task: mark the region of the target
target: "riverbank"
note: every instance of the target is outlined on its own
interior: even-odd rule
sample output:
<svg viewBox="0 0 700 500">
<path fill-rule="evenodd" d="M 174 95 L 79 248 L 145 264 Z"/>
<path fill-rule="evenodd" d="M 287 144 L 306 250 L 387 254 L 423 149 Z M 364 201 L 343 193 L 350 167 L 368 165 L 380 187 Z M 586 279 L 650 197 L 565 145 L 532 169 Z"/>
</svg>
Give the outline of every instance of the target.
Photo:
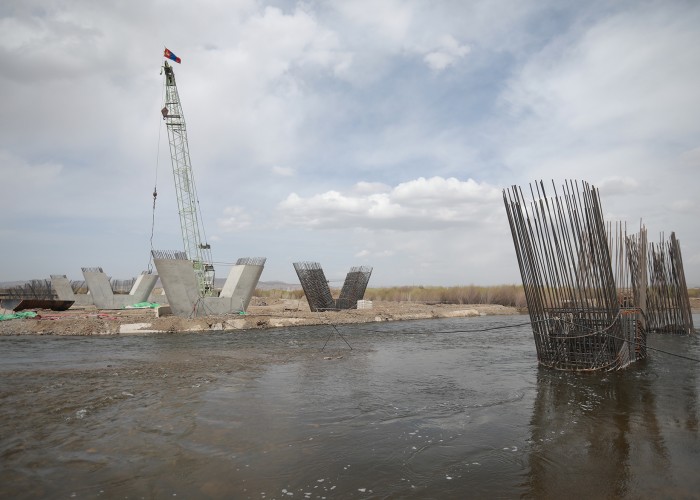
<svg viewBox="0 0 700 500">
<path fill-rule="evenodd" d="M 0 322 L 0 335 L 129 335 L 151 333 L 220 331 L 225 330 L 243 330 L 329 324 L 339 325 L 391 321 L 400 321 L 439 318 L 472 317 L 491 315 L 516 315 L 521 313 L 518 309 L 499 305 L 485 304 L 458 305 L 454 304 L 432 304 L 412 302 L 374 302 L 371 309 L 358 309 L 319 313 L 311 312 L 305 300 L 253 298 L 246 314 L 233 314 L 190 319 L 173 316 L 157 317 L 154 309 L 129 309 L 110 311 L 98 311 L 93 307 L 75 308 L 61 312 L 38 310 L 38 317 L 4 321 Z"/>
</svg>

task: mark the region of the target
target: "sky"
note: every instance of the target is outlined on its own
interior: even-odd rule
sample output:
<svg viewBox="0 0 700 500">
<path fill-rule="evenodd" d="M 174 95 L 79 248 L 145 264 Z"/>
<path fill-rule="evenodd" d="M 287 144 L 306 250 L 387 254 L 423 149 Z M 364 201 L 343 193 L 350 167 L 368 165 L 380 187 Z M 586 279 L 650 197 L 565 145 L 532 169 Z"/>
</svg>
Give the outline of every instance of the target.
<svg viewBox="0 0 700 500">
<path fill-rule="evenodd" d="M 48 278 L 51 273 L 82 280 L 81 267 L 101 267 L 112 277 L 126 280 L 149 268 L 150 251 L 183 249 L 166 132 L 162 118 L 164 46 L 182 59 L 174 68 L 188 132 L 189 148 L 204 228 L 220 278 L 239 257 L 267 257 L 261 281 L 298 282 L 292 262 L 320 262 L 330 282 L 341 281 L 351 266 L 373 266 L 370 286 L 500 284 L 521 283 L 502 197 L 503 188 L 542 180 L 560 186 L 568 179 L 587 181 L 600 189 L 604 216 L 637 228 L 642 220 L 653 242 L 674 231 L 680 240 L 688 285 L 700 287 L 700 3 L 695 1 L 425 0 L 217 1 L 4 0 L 0 5 L 0 281 Z M 159 194 L 153 210 L 153 187 Z"/>
</svg>

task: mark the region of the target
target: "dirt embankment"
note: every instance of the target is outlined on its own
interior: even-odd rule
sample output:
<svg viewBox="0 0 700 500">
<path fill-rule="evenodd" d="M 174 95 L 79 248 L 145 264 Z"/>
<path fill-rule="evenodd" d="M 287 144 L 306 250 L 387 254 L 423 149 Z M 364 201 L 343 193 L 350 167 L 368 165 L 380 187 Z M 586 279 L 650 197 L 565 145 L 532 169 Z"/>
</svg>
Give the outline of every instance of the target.
<svg viewBox="0 0 700 500">
<path fill-rule="evenodd" d="M 346 324 L 438 318 L 463 317 L 486 315 L 509 315 L 520 314 L 516 308 L 494 305 L 458 305 L 397 302 L 374 302 L 372 309 L 358 309 L 318 313 L 310 311 L 306 300 L 264 299 L 253 298 L 246 314 L 233 314 L 190 319 L 173 316 L 156 317 L 154 309 L 135 309 L 111 311 L 98 311 L 92 307 L 71 309 L 63 312 L 39 310 L 36 318 L 18 319 L 0 322 L 0 335 L 100 335 L 133 334 L 160 332 L 234 330 L 328 324 Z"/>
</svg>

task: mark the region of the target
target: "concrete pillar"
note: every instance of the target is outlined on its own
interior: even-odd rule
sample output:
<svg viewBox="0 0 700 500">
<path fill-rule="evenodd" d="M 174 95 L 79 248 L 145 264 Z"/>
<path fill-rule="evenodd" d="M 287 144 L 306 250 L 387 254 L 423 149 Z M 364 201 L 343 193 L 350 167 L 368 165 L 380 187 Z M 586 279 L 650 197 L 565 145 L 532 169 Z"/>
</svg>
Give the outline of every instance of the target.
<svg viewBox="0 0 700 500">
<path fill-rule="evenodd" d="M 158 275 L 145 273 L 142 273 L 137 279 L 128 295 L 114 295 L 108 276 L 103 272 L 102 268 L 82 268 L 83 275 L 84 277 L 94 304 L 99 309 L 121 309 L 147 300 L 158 279 Z"/>
<path fill-rule="evenodd" d="M 192 316 L 196 305 L 200 298 L 192 261 L 183 259 L 162 258 L 158 258 L 154 256 L 154 262 L 170 307 L 173 314 L 183 317 L 188 317 Z"/>
<path fill-rule="evenodd" d="M 99 309 L 114 309 L 113 298 L 114 295 L 108 278 L 101 268 L 97 267 L 98 268 L 82 268 L 82 272 L 94 304 Z"/>
<path fill-rule="evenodd" d="M 65 300 L 74 301 L 74 305 L 79 306 L 87 306 L 93 304 L 92 296 L 89 294 L 74 294 L 71 284 L 66 275 L 50 275 L 52 286 L 59 300 Z"/>
<path fill-rule="evenodd" d="M 190 317 L 228 314 L 246 311 L 264 267 L 265 258 L 239 259 L 236 265 L 232 268 L 221 292 L 218 297 L 200 297 L 192 261 L 181 257 L 175 258 L 175 254 L 164 252 L 154 252 L 154 262 L 173 314 L 183 317 Z"/>
<path fill-rule="evenodd" d="M 148 299 L 159 278 L 158 274 L 153 274 L 143 273 L 138 276 L 129 294 L 133 303 L 136 303 L 148 301 Z"/>
<path fill-rule="evenodd" d="M 234 297 L 240 297 L 240 300 L 243 305 L 243 311 L 247 310 L 247 308 L 254 293 L 264 268 L 264 265 L 259 265 L 245 264 L 241 274 L 238 280 L 234 293 Z"/>
</svg>

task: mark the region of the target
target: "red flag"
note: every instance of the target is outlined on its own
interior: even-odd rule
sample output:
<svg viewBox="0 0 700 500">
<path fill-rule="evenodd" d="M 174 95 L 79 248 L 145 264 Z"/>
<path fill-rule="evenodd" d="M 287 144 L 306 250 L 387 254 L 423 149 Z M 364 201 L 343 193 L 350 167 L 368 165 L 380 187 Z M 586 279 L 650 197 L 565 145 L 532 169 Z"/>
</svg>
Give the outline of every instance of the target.
<svg viewBox="0 0 700 500">
<path fill-rule="evenodd" d="M 181 59 L 174 54 L 169 49 L 165 48 L 164 53 L 164 57 L 169 59 L 177 63 L 181 63 Z"/>
</svg>

